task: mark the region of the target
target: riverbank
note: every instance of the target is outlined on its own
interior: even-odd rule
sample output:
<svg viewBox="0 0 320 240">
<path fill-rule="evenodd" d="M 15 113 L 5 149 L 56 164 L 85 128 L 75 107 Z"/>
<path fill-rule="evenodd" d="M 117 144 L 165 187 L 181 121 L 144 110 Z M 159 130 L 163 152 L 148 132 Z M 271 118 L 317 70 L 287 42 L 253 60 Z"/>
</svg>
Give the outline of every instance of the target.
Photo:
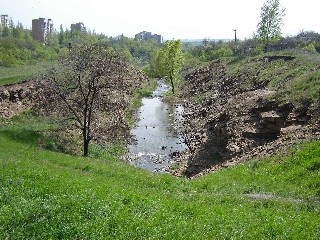
<svg viewBox="0 0 320 240">
<path fill-rule="evenodd" d="M 270 156 L 287 151 L 298 142 L 305 141 L 320 140 L 320 73 L 319 69 L 320 61 L 320 55 L 296 52 L 288 57 L 279 54 L 275 57 L 269 56 L 263 56 L 243 58 L 221 59 L 213 62 L 186 75 L 179 97 L 185 109 L 184 121 L 185 134 L 189 150 L 180 159 L 172 171 L 175 175 L 192 177 L 202 175 L 215 170 L 235 165 L 240 162 L 259 157 Z M 265 61 L 266 57 L 270 61 Z"/>
</svg>

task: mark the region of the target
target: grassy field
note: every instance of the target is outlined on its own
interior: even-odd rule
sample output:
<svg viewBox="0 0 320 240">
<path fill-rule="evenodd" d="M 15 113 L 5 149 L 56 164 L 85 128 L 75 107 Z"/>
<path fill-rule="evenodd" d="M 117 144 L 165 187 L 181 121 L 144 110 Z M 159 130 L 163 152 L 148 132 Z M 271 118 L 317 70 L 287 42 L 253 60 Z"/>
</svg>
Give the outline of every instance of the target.
<svg viewBox="0 0 320 240">
<path fill-rule="evenodd" d="M 32 119 L 22 122 L 18 118 L 11 120 L 0 120 L 0 239 L 320 239 L 320 142 L 296 144 L 289 155 L 251 161 L 237 166 L 222 170 L 194 180 L 150 173 L 134 167 L 113 157 L 88 158 L 76 157 L 46 150 L 38 146 L 44 137 L 41 132 L 50 126 Z"/>
<path fill-rule="evenodd" d="M 12 67 L 0 67 L 0 86 L 2 85 L 15 83 L 26 80 L 28 79 L 36 76 L 47 68 L 50 64 L 50 62 L 41 62 L 43 63 L 39 63 L 30 65 L 20 65 Z"/>
</svg>

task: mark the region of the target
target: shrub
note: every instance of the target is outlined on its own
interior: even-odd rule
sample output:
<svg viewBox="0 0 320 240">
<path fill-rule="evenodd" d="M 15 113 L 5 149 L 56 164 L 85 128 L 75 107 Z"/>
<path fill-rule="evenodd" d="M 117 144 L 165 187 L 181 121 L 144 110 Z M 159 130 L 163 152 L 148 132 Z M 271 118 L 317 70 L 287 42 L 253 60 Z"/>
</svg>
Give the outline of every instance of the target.
<svg viewBox="0 0 320 240">
<path fill-rule="evenodd" d="M 303 48 L 303 49 L 308 51 L 309 52 L 316 53 L 317 51 L 313 43 L 311 43 L 309 44 L 304 47 Z"/>
</svg>

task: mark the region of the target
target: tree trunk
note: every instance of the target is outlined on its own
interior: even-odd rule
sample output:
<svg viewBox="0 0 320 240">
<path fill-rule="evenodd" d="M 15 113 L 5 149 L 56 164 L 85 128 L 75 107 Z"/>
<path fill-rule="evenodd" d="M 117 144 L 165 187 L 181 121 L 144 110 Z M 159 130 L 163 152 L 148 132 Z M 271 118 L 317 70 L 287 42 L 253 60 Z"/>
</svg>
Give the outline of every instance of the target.
<svg viewBox="0 0 320 240">
<path fill-rule="evenodd" d="M 88 156 L 89 145 L 90 139 L 84 139 L 83 145 L 84 143 L 83 148 L 83 156 L 86 157 Z"/>
<path fill-rule="evenodd" d="M 175 90 L 173 78 L 173 74 L 171 72 L 170 76 L 170 80 L 172 88 L 172 93 L 175 94 Z"/>
<path fill-rule="evenodd" d="M 173 80 L 171 80 L 172 92 L 174 94 L 175 94 L 175 90 Z"/>
<path fill-rule="evenodd" d="M 269 43 L 266 43 L 264 46 L 264 53 L 267 53 L 269 48 Z"/>
</svg>

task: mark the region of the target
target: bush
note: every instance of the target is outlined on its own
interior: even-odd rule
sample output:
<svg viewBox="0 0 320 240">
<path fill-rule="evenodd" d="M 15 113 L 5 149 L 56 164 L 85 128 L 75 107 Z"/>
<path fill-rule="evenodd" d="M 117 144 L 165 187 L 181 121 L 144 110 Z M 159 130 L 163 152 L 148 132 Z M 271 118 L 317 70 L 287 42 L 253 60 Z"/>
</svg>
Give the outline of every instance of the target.
<svg viewBox="0 0 320 240">
<path fill-rule="evenodd" d="M 17 62 L 15 58 L 11 55 L 5 54 L 6 53 L 0 55 L 0 66 L 7 67 L 9 67 L 15 65 Z"/>
<path fill-rule="evenodd" d="M 311 43 L 307 45 L 302 49 L 309 51 L 308 52 L 316 53 L 317 51 L 313 43 Z"/>
</svg>

